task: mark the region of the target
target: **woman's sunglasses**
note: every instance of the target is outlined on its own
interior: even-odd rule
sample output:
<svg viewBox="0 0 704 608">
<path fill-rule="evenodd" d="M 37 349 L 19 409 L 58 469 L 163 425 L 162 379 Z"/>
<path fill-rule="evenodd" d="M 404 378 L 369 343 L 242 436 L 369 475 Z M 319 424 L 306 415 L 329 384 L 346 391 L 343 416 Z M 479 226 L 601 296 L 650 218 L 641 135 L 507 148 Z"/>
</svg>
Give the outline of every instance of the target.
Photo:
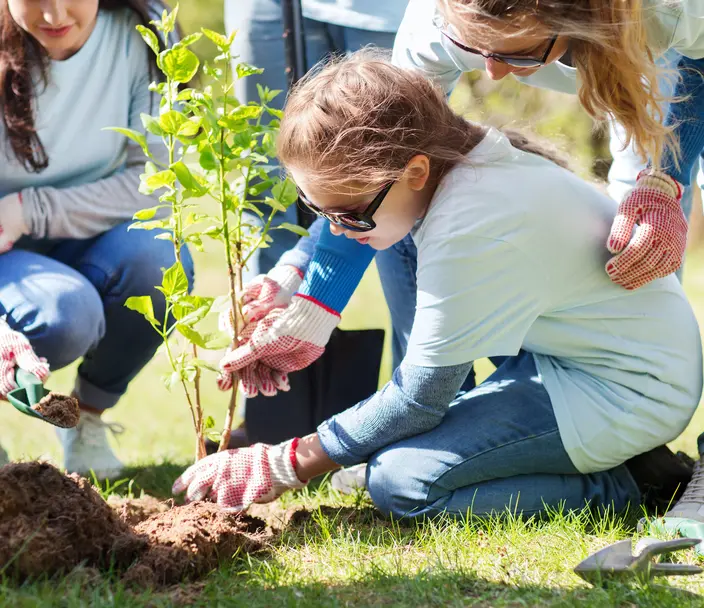
<svg viewBox="0 0 704 608">
<path fill-rule="evenodd" d="M 559 35 L 554 35 L 550 40 L 546 50 L 541 58 L 522 56 L 513 56 L 499 53 L 485 52 L 468 46 L 459 41 L 454 34 L 449 32 L 450 27 L 442 15 L 436 14 L 433 20 L 435 27 L 439 29 L 442 35 L 446 37 L 450 42 L 463 51 L 474 55 L 478 55 L 486 59 L 490 59 L 516 67 L 521 68 L 528 68 L 537 67 L 545 65 L 550 55 Z"/>
<path fill-rule="evenodd" d="M 334 224 L 355 232 L 368 232 L 377 227 L 372 217 L 377 210 L 394 184 L 394 182 L 390 182 L 378 193 L 367 207 L 362 212 L 332 211 L 325 211 L 321 209 L 309 200 L 298 186 L 296 187 L 300 202 L 317 216 L 322 217 Z"/>
</svg>

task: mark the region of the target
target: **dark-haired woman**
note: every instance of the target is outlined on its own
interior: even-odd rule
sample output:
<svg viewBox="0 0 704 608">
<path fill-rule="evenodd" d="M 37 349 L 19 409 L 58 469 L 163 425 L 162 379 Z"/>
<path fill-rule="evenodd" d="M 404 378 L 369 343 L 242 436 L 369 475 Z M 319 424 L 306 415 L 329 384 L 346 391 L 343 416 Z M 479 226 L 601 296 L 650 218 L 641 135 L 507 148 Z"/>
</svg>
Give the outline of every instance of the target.
<svg viewBox="0 0 704 608">
<path fill-rule="evenodd" d="M 161 268 L 173 264 L 173 252 L 169 241 L 155 240 L 153 232 L 127 230 L 134 212 L 152 203 L 137 190 L 145 158 L 139 146 L 104 128 L 112 126 L 143 130 L 140 113 L 154 113 L 156 105 L 148 86 L 154 76 L 147 48 L 134 27 L 139 23 L 146 25 L 163 7 L 147 0 L 0 0 L 0 141 L 3 145 L 0 179 L 0 397 L 14 386 L 13 370 L 18 365 L 45 377 L 49 366 L 54 371 L 82 358 L 73 391 L 81 406 L 81 421 L 76 429 L 58 430 L 64 451 L 64 466 L 70 471 L 85 473 L 92 469 L 100 476 L 115 476 L 122 466 L 109 445 L 102 413 L 116 404 L 136 375 L 152 357 L 160 340 L 141 317 L 122 306 L 132 295 L 152 295 L 157 316 L 164 315 L 164 303 L 153 287 L 161 282 Z M 183 260 L 192 281 L 192 260 L 185 251 Z"/>
</svg>

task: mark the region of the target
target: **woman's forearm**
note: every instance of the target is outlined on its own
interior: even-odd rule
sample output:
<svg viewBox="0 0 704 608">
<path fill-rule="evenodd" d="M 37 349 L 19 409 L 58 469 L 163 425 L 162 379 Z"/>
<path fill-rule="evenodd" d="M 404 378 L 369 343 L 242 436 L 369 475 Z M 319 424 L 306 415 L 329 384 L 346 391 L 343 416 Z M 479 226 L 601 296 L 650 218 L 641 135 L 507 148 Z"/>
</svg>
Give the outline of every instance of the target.
<svg viewBox="0 0 704 608">
<path fill-rule="evenodd" d="M 340 466 L 330 459 L 323 448 L 317 433 L 306 436 L 301 439 L 298 444 L 296 450 L 296 474 L 301 481 L 307 481 L 312 478 L 340 468 Z"/>
</svg>

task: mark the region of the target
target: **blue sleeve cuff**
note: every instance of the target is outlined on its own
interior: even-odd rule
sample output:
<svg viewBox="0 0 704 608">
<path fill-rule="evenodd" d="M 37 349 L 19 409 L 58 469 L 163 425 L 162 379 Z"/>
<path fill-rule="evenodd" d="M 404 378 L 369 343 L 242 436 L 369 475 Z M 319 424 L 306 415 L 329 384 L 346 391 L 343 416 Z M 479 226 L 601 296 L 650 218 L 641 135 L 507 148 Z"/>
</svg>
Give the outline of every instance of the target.
<svg viewBox="0 0 704 608">
<path fill-rule="evenodd" d="M 304 275 L 315 252 L 318 241 L 322 231 L 327 225 L 327 221 L 319 217 L 308 229 L 309 235 L 299 239 L 295 247 L 284 253 L 277 262 L 276 266 L 287 265 L 296 266 Z"/>
<path fill-rule="evenodd" d="M 368 245 L 362 245 L 355 240 L 333 235 L 326 225 L 322 230 L 312 259 L 309 265 L 299 292 L 312 298 L 329 308 L 339 313 L 345 308 L 375 255 L 376 251 Z"/>
<path fill-rule="evenodd" d="M 691 59 L 687 57 L 682 57 L 677 67 L 680 77 L 674 92 L 674 97 L 683 99 L 682 101 L 671 103 L 669 107 L 665 125 L 675 125 L 674 135 L 680 146 L 679 168 L 675 162 L 673 152 L 666 148 L 663 155 L 662 164 L 663 170 L 669 175 L 685 186 L 689 186 L 693 169 L 704 149 L 704 59 Z"/>
</svg>

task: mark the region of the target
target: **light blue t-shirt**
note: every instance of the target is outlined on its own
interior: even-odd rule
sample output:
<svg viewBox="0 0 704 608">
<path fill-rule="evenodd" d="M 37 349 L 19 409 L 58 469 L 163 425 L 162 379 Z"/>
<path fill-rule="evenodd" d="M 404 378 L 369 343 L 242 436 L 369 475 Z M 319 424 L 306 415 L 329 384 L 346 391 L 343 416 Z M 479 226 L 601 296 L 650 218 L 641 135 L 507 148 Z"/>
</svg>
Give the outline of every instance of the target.
<svg viewBox="0 0 704 608">
<path fill-rule="evenodd" d="M 319 21 L 363 30 L 389 32 L 397 32 L 409 0 L 302 0 L 302 8 L 304 16 Z"/>
<path fill-rule="evenodd" d="M 440 183 L 427 214 L 413 235 L 418 249 L 417 307 L 405 362 L 420 367 L 447 367 L 491 356 L 516 355 L 520 348 L 532 352 L 552 402 L 564 446 L 580 472 L 598 471 L 616 466 L 632 456 L 672 440 L 684 430 L 699 402 L 703 383 L 700 334 L 695 316 L 675 275 L 657 280 L 636 291 L 627 291 L 612 282 L 603 269 L 609 255 L 604 246 L 618 205 L 592 185 L 543 158 L 514 148 L 504 134 L 491 128 L 483 141 L 468 154 L 469 163 L 455 167 Z"/>
<path fill-rule="evenodd" d="M 87 238 L 103 232 L 116 224 L 130 220 L 136 210 L 155 203 L 137 191 L 145 159 L 140 148 L 122 135 L 104 129 L 108 127 L 123 127 L 145 132 L 139 114 L 158 114 L 158 99 L 147 89 L 154 76 L 149 69 L 154 58 L 134 26 L 140 21 L 134 11 L 124 9 L 115 11 L 100 11 L 93 31 L 81 50 L 65 61 L 50 61 L 47 87 L 38 86 L 35 108 L 35 126 L 49 157 L 49 167 L 40 173 L 27 172 L 10 152 L 0 151 L 0 196 L 21 191 L 26 224 L 32 238 Z M 154 153 L 164 155 L 159 138 L 148 135 Z M 0 145 L 7 146 L 4 125 L 0 123 Z"/>
</svg>

